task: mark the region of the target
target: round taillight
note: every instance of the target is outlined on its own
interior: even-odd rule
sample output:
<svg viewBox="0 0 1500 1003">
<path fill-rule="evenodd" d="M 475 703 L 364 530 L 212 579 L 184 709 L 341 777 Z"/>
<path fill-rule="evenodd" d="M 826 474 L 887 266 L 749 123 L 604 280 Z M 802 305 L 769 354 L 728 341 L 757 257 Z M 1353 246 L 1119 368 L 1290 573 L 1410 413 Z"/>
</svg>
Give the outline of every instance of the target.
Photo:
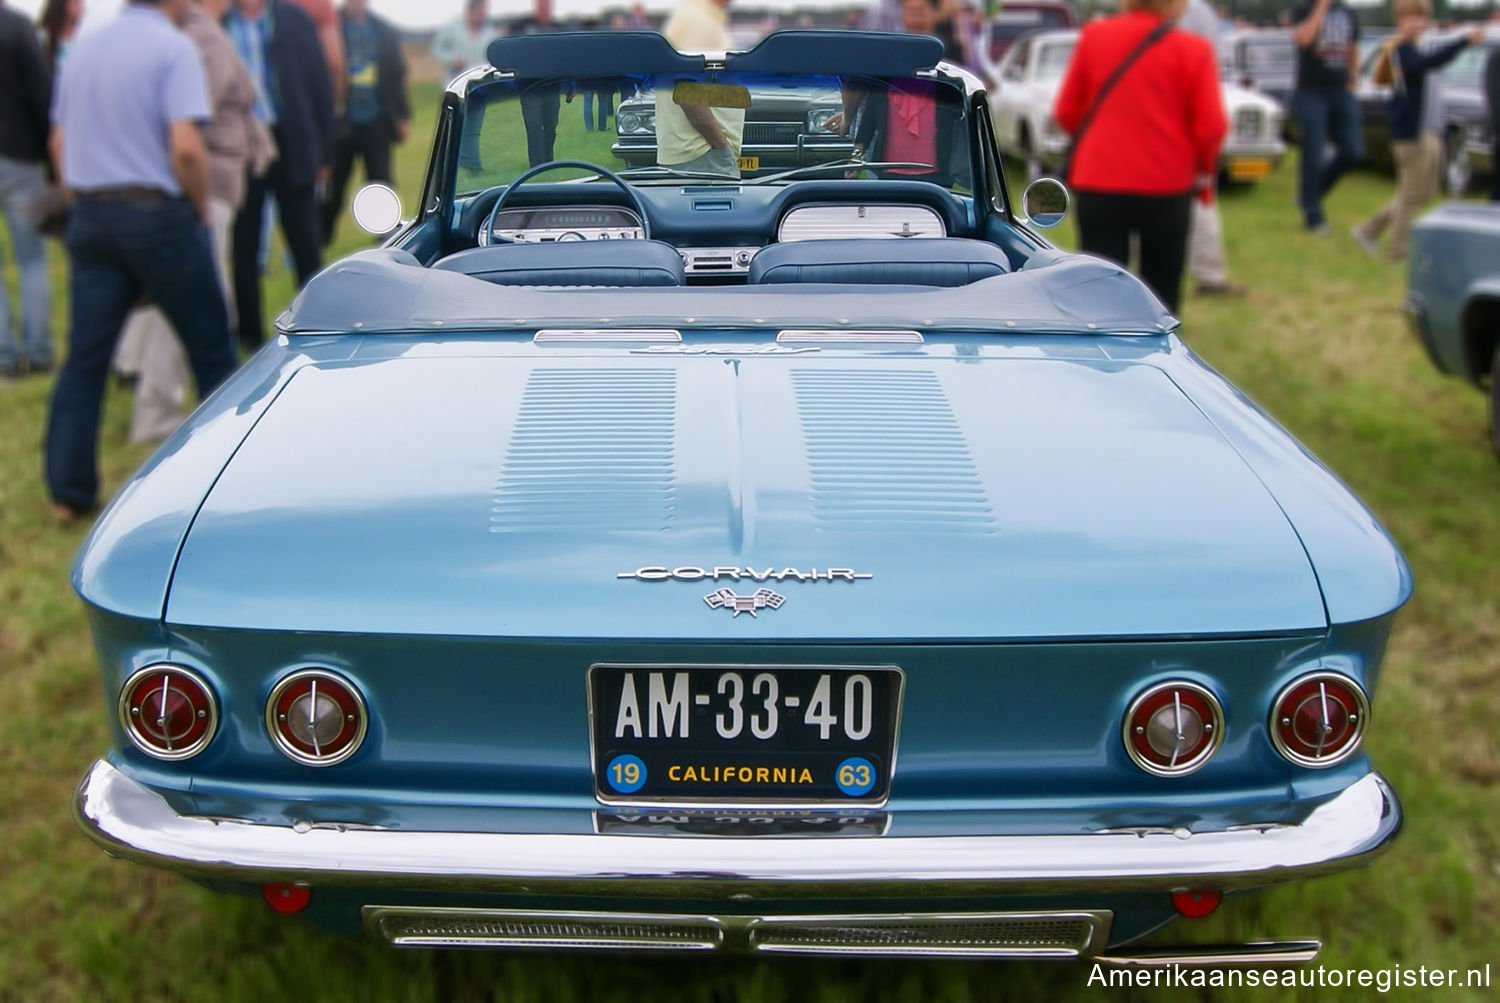
<svg viewBox="0 0 1500 1003">
<path fill-rule="evenodd" d="M 1300 677 L 1284 688 L 1273 703 L 1270 731 L 1276 750 L 1293 763 L 1309 767 L 1326 767 L 1341 762 L 1354 754 L 1362 738 L 1369 713 L 1368 701 L 1362 689 L 1349 678 L 1339 674 L 1323 672 Z"/>
<path fill-rule="evenodd" d="M 1170 681 L 1153 686 L 1137 696 L 1126 713 L 1124 725 L 1124 743 L 1131 760 L 1146 772 L 1159 776 L 1184 776 L 1202 767 L 1217 749 L 1222 739 L 1224 724 L 1222 709 L 1211 692 L 1198 684 L 1182 681 Z"/>
<path fill-rule="evenodd" d="M 157 664 L 137 671 L 124 683 L 119 702 L 119 716 L 125 732 L 137 747 L 154 758 L 172 761 L 187 759 L 202 751 L 214 735 L 218 719 L 217 701 L 207 683 L 195 672 L 175 665 Z"/>
<path fill-rule="evenodd" d="M 364 701 L 357 690 L 341 676 L 322 669 L 308 669 L 295 672 L 279 682 L 271 693 L 267 707 L 267 727 L 277 747 L 290 758 L 307 765 L 324 766 L 342 762 L 357 750 L 365 736 L 367 717 Z"/>
</svg>

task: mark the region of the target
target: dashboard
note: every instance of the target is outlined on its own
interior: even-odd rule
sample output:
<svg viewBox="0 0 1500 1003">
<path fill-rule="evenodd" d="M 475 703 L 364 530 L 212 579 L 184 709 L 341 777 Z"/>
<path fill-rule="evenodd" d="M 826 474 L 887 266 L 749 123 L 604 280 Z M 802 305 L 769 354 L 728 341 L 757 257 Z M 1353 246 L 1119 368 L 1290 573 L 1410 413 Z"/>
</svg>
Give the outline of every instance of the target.
<svg viewBox="0 0 1500 1003">
<path fill-rule="evenodd" d="M 644 235 L 641 220 L 633 210 L 610 206 L 579 206 L 575 207 L 511 208 L 497 214 L 494 221 L 494 232 L 503 242 L 520 243 L 539 243 L 559 241 L 626 239 L 642 239 Z M 480 246 L 488 245 L 490 234 L 486 228 L 481 227 L 477 236 Z"/>
<path fill-rule="evenodd" d="M 894 239 L 940 237 L 969 230 L 969 207 L 945 192 L 935 198 L 930 184 L 912 184 L 908 192 L 906 184 L 884 180 L 875 186 L 853 182 L 805 182 L 792 189 L 716 186 L 647 187 L 638 190 L 649 210 L 651 237 L 673 245 L 683 260 L 686 277 L 743 277 L 759 249 L 769 243 L 819 239 L 878 238 Z M 518 243 L 644 239 L 646 228 L 634 208 L 610 204 L 541 205 L 505 206 L 494 218 L 494 232 L 501 242 Z M 491 243 L 485 224 L 494 199 L 488 193 L 465 204 L 461 212 L 480 246 Z M 576 197 L 576 191 L 537 186 L 531 197 Z"/>
</svg>

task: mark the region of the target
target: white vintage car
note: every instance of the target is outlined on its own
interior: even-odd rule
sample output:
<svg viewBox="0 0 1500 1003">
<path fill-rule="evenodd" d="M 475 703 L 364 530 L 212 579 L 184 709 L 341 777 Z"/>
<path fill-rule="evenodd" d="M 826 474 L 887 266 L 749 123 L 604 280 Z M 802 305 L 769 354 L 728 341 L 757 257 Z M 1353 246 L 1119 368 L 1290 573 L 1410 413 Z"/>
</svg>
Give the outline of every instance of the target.
<svg viewBox="0 0 1500 1003">
<path fill-rule="evenodd" d="M 1023 162 L 1028 178 L 1060 167 L 1070 139 L 1052 117 L 1051 110 L 1078 38 L 1077 30 L 1040 31 L 1025 37 L 1012 46 L 999 65 L 998 82 L 991 105 L 997 143 L 1003 153 Z M 1286 153 L 1282 135 L 1283 109 L 1272 99 L 1226 80 L 1221 87 L 1229 127 L 1220 158 L 1221 177 L 1232 182 L 1256 182 L 1266 177 Z"/>
</svg>

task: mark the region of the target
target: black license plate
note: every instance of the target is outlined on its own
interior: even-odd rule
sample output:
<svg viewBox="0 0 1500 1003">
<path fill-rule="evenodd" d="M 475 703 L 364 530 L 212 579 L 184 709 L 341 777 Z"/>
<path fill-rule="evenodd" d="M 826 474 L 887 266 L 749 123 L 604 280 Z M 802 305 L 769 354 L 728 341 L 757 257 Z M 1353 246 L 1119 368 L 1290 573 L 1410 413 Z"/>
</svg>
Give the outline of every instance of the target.
<svg viewBox="0 0 1500 1003">
<path fill-rule="evenodd" d="M 594 665 L 588 672 L 596 796 L 605 803 L 769 805 L 801 803 L 879 805 L 888 797 L 899 717 L 902 675 L 895 667 Z"/>
</svg>

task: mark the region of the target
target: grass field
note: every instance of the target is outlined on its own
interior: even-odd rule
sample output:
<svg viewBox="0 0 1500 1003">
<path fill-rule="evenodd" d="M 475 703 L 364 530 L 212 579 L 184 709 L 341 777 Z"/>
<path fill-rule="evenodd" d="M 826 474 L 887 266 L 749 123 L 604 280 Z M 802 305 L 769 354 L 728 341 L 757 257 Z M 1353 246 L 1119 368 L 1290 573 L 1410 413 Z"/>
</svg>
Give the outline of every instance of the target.
<svg viewBox="0 0 1500 1003">
<path fill-rule="evenodd" d="M 1313 935 L 1327 943 L 1320 962 L 1330 968 L 1491 966 L 1500 984 L 1500 782 L 1495 722 L 1500 714 L 1500 466 L 1488 450 L 1481 395 L 1433 372 L 1399 316 L 1403 270 L 1367 259 L 1343 232 L 1391 191 L 1388 177 L 1361 173 L 1345 179 L 1329 202 L 1334 238 L 1301 234 L 1292 203 L 1295 162 L 1288 162 L 1262 186 L 1225 196 L 1224 216 L 1234 277 L 1252 289 L 1245 300 L 1187 300 L 1184 339 L 1289 428 L 1353 487 L 1399 540 L 1416 573 L 1417 595 L 1400 617 L 1375 710 L 1369 752 L 1403 797 L 1409 822 L 1396 848 L 1369 869 L 1229 901 L 1210 920 L 1175 926 L 1162 940 L 1204 942 Z M 87 528 L 57 529 L 48 517 L 40 473 L 40 450 L 49 380 L 32 378 L 0 395 L 0 1000 L 432 1000 L 905 1001 L 1088 999 L 1127 993 L 1088 987 L 1089 966 L 965 963 L 692 961 L 398 952 L 340 939 L 271 913 L 260 903 L 218 897 L 167 874 L 111 860 L 79 834 L 70 817 L 72 791 L 82 771 L 106 746 L 105 711 L 81 608 L 68 587 L 68 568 Z M 111 392 L 101 444 L 106 494 L 116 490 L 147 452 L 125 444 L 130 396 Z M 398 178 L 410 202 L 425 164 L 435 98 L 430 89 L 418 95 L 415 137 L 399 153 Z M 1231 994 L 1235 998 L 1342 1000 L 1347 990 L 1303 989 Z M 1495 999 L 1493 990 L 1399 990 L 1397 998 Z M 290 280 L 279 270 L 268 284 L 268 317 L 291 298 Z M 56 337 L 66 331 L 64 265 L 56 249 Z M 1216 992 L 1153 989 L 1141 998 L 1211 998 Z M 365 245 L 346 220 L 339 251 Z"/>
</svg>

